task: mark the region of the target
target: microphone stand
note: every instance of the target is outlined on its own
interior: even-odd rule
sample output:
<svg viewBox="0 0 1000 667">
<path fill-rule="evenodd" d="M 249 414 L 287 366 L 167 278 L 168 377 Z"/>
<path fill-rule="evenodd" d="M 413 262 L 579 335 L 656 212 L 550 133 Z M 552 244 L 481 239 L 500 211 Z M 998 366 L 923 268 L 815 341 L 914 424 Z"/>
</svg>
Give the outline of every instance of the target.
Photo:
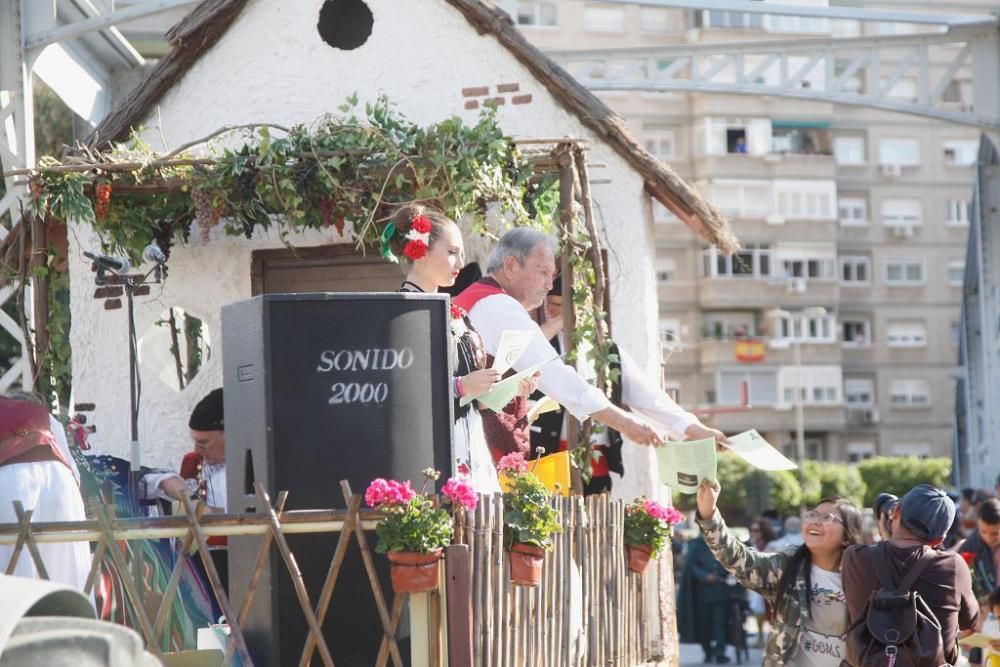
<svg viewBox="0 0 1000 667">
<path fill-rule="evenodd" d="M 163 278 L 162 265 L 157 262 L 154 268 L 137 280 L 135 275 L 119 275 L 126 297 L 128 325 L 129 364 L 130 378 L 130 485 L 133 496 L 141 504 L 145 497 L 139 495 L 142 475 L 141 470 L 141 454 L 138 430 L 139 405 L 141 396 L 141 381 L 138 365 L 138 351 L 134 309 L 134 292 L 136 287 L 146 283 L 150 275 L 154 275 L 153 283 L 161 283 Z M 106 267 L 96 262 L 97 270 L 94 283 L 99 286 L 105 285 L 108 280 Z"/>
</svg>

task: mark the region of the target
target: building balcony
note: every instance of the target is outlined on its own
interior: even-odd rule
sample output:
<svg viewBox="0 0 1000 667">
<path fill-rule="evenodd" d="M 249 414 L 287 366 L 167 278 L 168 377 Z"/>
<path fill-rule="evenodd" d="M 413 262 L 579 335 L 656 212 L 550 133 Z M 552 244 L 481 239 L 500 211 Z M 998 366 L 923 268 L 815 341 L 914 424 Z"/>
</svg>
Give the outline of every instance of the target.
<svg viewBox="0 0 1000 667">
<path fill-rule="evenodd" d="M 704 369 L 721 365 L 726 366 L 741 362 L 736 355 L 737 342 L 741 340 L 762 340 L 751 336 L 746 338 L 719 338 L 707 337 L 702 339 L 699 344 L 700 363 Z M 839 365 L 841 361 L 841 350 L 838 342 L 834 341 L 827 343 L 802 343 L 802 365 Z M 774 365 L 790 366 L 794 364 L 794 352 L 791 345 L 779 346 L 779 341 L 767 341 L 764 346 L 765 356 L 759 363 Z"/>
<path fill-rule="evenodd" d="M 770 153 L 763 155 L 755 155 L 736 153 L 702 156 L 694 159 L 694 170 L 696 179 L 739 178 L 768 179 L 781 179 L 786 178 L 835 180 L 837 172 L 833 155 L 782 153 Z"/>
<path fill-rule="evenodd" d="M 780 278 L 701 278 L 697 284 L 698 303 L 704 308 L 713 309 L 729 308 L 742 309 L 767 309 L 779 305 L 790 308 L 837 303 L 839 299 L 839 283 L 834 279 Z"/>
<path fill-rule="evenodd" d="M 755 406 L 747 412 L 722 413 L 703 417 L 711 425 L 727 433 L 735 433 L 754 428 L 760 432 L 771 431 L 795 431 L 795 406 L 788 406 Z M 843 405 L 818 406 L 806 405 L 803 410 L 805 429 L 812 431 L 843 431 L 848 423 Z"/>
</svg>

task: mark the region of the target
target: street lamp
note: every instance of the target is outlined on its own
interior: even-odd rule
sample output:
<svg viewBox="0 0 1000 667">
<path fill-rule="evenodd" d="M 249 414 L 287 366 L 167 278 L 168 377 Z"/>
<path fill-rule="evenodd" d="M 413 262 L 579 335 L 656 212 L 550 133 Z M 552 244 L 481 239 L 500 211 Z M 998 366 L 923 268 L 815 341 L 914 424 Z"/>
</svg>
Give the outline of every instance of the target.
<svg viewBox="0 0 1000 667">
<path fill-rule="evenodd" d="M 773 319 L 788 318 L 790 325 L 790 342 L 793 352 L 793 359 L 796 369 L 795 410 L 796 444 L 796 451 L 799 467 L 799 477 L 800 485 L 804 490 L 805 482 L 804 464 L 805 460 L 805 436 L 803 382 L 801 349 L 802 335 L 796 336 L 794 317 L 799 316 L 802 320 L 815 317 L 824 317 L 828 314 L 824 307 L 808 307 L 794 314 L 788 311 L 778 308 L 768 311 L 768 315 Z M 803 329 L 805 325 L 803 321 Z"/>
</svg>

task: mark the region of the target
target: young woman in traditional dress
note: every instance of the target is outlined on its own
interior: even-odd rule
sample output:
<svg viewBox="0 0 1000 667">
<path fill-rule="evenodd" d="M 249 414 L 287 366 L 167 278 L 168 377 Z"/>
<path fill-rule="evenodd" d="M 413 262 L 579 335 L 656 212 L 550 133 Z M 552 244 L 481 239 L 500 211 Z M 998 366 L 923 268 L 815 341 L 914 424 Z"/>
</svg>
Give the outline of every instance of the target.
<svg viewBox="0 0 1000 667">
<path fill-rule="evenodd" d="M 495 493 L 500 491 L 496 470 L 485 437 L 477 403 L 459 404 L 460 398 L 468 394 L 477 395 L 488 391 L 500 378 L 499 373 L 488 367 L 482 339 L 472 326 L 466 314 L 453 304 L 451 308 L 451 333 L 455 347 L 456 363 L 453 380 L 454 410 L 455 419 L 453 456 L 457 472 L 467 472 L 475 489 L 481 493 Z M 408 270 L 405 280 L 398 291 L 432 293 L 440 288 L 452 286 L 464 265 L 464 243 L 458 226 L 446 216 L 431 209 L 411 205 L 401 208 L 395 215 L 383 238 L 397 254 L 402 256 Z M 534 391 L 534 380 L 521 382 L 520 394 L 527 395 Z"/>
</svg>

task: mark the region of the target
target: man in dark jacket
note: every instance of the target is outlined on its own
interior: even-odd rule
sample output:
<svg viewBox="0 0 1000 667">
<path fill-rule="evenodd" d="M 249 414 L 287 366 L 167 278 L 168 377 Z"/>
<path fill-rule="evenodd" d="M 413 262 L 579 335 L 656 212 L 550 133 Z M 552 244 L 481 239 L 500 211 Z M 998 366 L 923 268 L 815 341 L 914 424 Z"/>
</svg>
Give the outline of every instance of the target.
<svg viewBox="0 0 1000 667">
<path fill-rule="evenodd" d="M 892 534 L 885 547 L 887 569 L 894 585 L 898 585 L 919 560 L 926 557 L 934 559 L 924 570 L 913 587 L 928 605 L 941 625 L 941 636 L 945 657 L 949 664 L 955 664 L 959 655 L 957 644 L 959 632 L 977 627 L 979 620 L 979 606 L 973 592 L 969 568 L 957 553 L 935 550 L 942 541 L 953 521 L 956 511 L 954 503 L 942 490 L 925 484 L 912 488 L 896 505 L 892 512 Z M 856 545 L 848 548 L 844 553 L 841 568 L 842 579 L 848 610 L 849 627 L 862 616 L 873 591 L 882 588 L 872 560 L 882 555 L 881 546 Z"/>
<path fill-rule="evenodd" d="M 677 619 L 681 643 L 699 643 L 704 651 L 706 663 L 716 662 L 722 664 L 730 662 L 726 654 L 727 630 L 730 596 L 730 589 L 726 582 L 728 574 L 712 553 L 702 535 L 689 542 L 680 584 Z"/>
<path fill-rule="evenodd" d="M 1000 499 L 990 497 L 979 505 L 977 519 L 977 528 L 965 541 L 958 544 L 953 550 L 963 554 L 971 554 L 968 558 L 972 572 L 973 587 L 981 606 L 990 594 L 998 588 L 998 564 L 1000 564 Z"/>
</svg>

